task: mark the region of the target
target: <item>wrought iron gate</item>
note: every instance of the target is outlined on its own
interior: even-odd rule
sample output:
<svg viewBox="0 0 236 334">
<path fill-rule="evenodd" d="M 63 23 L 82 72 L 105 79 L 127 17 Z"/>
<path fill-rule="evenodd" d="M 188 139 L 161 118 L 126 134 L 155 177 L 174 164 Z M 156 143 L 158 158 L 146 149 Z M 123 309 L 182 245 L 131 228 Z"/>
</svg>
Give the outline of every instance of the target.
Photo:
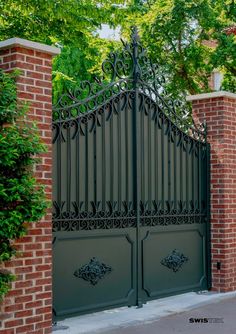
<svg viewBox="0 0 236 334">
<path fill-rule="evenodd" d="M 102 66 L 104 77 L 102 81 L 96 80 L 92 83 L 85 82 L 75 91 L 63 96 L 54 110 L 53 127 L 53 163 L 54 167 L 53 176 L 54 211 L 53 218 L 53 264 L 54 316 L 59 318 L 106 308 L 124 305 L 141 305 L 151 299 L 182 292 L 206 289 L 210 286 L 209 225 L 209 151 L 204 126 L 197 127 L 177 115 L 182 106 L 170 100 L 163 86 L 163 79 L 157 67 L 149 61 L 134 29 L 132 33 L 130 45 L 123 42 L 125 49 L 116 53 L 112 53 Z"/>
</svg>

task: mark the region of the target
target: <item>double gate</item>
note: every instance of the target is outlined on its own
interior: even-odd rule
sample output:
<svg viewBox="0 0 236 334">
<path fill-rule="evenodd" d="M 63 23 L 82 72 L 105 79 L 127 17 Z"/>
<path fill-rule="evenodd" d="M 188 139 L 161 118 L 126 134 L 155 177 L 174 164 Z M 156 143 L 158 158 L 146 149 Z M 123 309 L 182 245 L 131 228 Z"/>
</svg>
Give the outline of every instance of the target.
<svg viewBox="0 0 236 334">
<path fill-rule="evenodd" d="M 78 89 L 62 97 L 58 104 L 54 109 L 53 122 L 53 195 L 54 199 L 53 228 L 53 284 L 54 314 L 56 319 L 78 314 L 124 305 L 141 305 L 149 300 L 186 291 L 206 290 L 210 284 L 209 226 L 209 147 L 207 143 L 204 126 L 197 127 L 184 117 L 180 105 L 170 100 L 163 86 L 164 79 L 159 73 L 158 68 L 149 61 L 134 29 L 131 36 L 131 44 L 124 43 L 124 49 L 110 55 L 102 66 L 104 76 L 103 81 L 83 82 Z"/>
</svg>

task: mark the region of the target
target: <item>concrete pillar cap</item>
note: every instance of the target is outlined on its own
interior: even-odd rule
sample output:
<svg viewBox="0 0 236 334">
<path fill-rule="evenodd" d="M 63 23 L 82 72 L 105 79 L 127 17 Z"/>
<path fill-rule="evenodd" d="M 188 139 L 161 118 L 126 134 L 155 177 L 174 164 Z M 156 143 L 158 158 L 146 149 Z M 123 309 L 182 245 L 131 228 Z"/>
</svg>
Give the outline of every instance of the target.
<svg viewBox="0 0 236 334">
<path fill-rule="evenodd" d="M 207 99 L 221 97 L 225 97 L 232 98 L 236 99 L 236 94 L 234 93 L 229 92 L 225 91 L 217 91 L 215 92 L 205 93 L 194 95 L 190 95 L 186 97 L 186 100 L 189 101 L 199 100 L 203 99 Z"/>
<path fill-rule="evenodd" d="M 35 42 L 25 39 L 14 37 L 16 38 L 11 38 L 0 42 L 0 50 L 7 49 L 13 47 L 19 46 L 25 48 L 42 52 L 53 55 L 57 55 L 61 52 L 60 48 L 54 47 L 56 46 L 51 46 L 41 43 Z"/>
</svg>

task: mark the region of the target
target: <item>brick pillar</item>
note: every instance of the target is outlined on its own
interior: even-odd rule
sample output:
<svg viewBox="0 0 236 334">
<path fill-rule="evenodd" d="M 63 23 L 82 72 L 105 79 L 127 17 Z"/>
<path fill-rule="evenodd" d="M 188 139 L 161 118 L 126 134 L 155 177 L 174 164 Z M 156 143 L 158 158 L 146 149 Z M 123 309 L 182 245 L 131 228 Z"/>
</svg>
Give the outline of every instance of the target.
<svg viewBox="0 0 236 334">
<path fill-rule="evenodd" d="M 52 321 L 52 286 L 51 282 L 52 276 L 52 241 L 51 212 L 50 208 L 44 218 L 39 222 L 31 224 L 29 230 L 28 234 L 17 242 L 17 247 L 20 251 L 22 255 L 14 259 L 10 262 L 6 264 L 7 268 L 17 275 L 17 281 L 13 283 L 12 289 L 4 300 L 0 310 L 0 334 L 34 333 L 41 334 L 51 333 Z M 53 55 L 60 53 L 57 48 L 17 38 L 13 38 L 0 43 L 0 67 L 7 71 L 11 71 L 16 68 L 22 70 L 17 82 L 17 92 L 18 100 L 28 101 L 29 105 L 28 121 L 36 121 L 42 138 L 47 147 L 47 153 L 43 154 L 41 161 L 36 167 L 35 176 L 40 182 L 46 186 L 46 193 L 49 200 L 51 199 L 52 187 L 51 172 L 52 168 L 51 143 L 52 92 L 51 71 L 51 64 Z"/>
<path fill-rule="evenodd" d="M 210 168 L 211 172 L 211 231 L 212 265 L 212 290 L 223 292 L 232 291 L 236 290 L 236 94 L 222 91 L 218 92 L 189 96 L 188 100 L 192 102 L 193 116 L 197 122 L 206 120 L 208 132 L 207 138 L 211 146 L 211 164 Z"/>
</svg>

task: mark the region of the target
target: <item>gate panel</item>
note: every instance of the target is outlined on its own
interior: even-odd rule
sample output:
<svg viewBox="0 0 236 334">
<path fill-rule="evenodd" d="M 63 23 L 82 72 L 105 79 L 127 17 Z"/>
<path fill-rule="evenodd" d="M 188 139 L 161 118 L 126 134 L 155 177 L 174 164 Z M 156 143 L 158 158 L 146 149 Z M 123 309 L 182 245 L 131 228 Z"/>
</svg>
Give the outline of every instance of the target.
<svg viewBox="0 0 236 334">
<path fill-rule="evenodd" d="M 139 108 L 140 136 L 138 142 L 141 153 L 140 165 L 141 177 L 140 228 L 141 232 L 139 240 L 142 254 L 142 301 L 174 293 L 192 290 L 207 289 L 206 243 L 207 229 L 207 194 L 206 190 L 207 160 L 207 144 L 191 137 L 180 130 L 164 113 L 157 103 L 144 94 L 139 93 Z"/>
<path fill-rule="evenodd" d="M 59 119 L 54 122 L 54 183 L 58 184 L 54 189 L 54 212 L 53 221 L 54 237 L 53 278 L 54 300 L 54 318 L 59 319 L 72 314 L 88 312 L 109 307 L 125 305 L 135 305 L 137 289 L 136 276 L 136 250 L 137 246 L 136 235 L 136 210 L 134 206 L 134 182 L 132 178 L 133 162 L 132 156 L 133 138 L 132 99 L 128 92 L 119 94 L 116 100 L 109 100 L 107 104 L 79 118 Z"/>
<path fill-rule="evenodd" d="M 205 249 L 206 241 L 204 235 L 203 227 L 197 227 L 192 226 L 184 227 L 180 226 L 176 227 L 169 226 L 164 228 L 162 227 L 150 229 L 146 229 L 146 234 L 142 241 L 143 261 L 143 300 L 153 299 L 163 296 L 189 291 L 205 290 L 207 287 L 205 265 Z M 181 260 L 174 262 L 171 256 L 181 257 Z M 155 255 L 151 259 L 151 254 Z"/>
<path fill-rule="evenodd" d="M 182 117 L 184 111 L 180 105 L 170 100 L 163 86 L 164 81 L 157 67 L 150 62 L 138 39 L 137 32 L 134 28 L 131 39 L 131 44 L 124 43 L 124 51 L 111 53 L 102 66 L 104 76 L 103 81 L 96 79 L 94 83 L 82 82 L 81 87 L 62 96 L 54 110 L 53 133 L 53 236 L 53 267 L 54 315 L 55 319 L 122 305 L 140 305 L 151 299 L 180 292 L 206 289 L 210 286 L 209 213 L 209 147 L 206 141 L 206 131 L 203 125 L 196 127 L 189 118 L 185 121 Z"/>
<path fill-rule="evenodd" d="M 58 319 L 74 314 L 94 311 L 94 310 L 123 305 L 135 305 L 135 296 L 136 282 L 133 273 L 136 269 L 135 234 L 132 230 L 128 229 L 111 233 L 108 231 L 98 231 L 89 233 L 84 231 L 78 232 L 65 232 L 56 234 L 54 241 L 54 280 L 53 284 L 54 288 L 54 313 Z"/>
</svg>

